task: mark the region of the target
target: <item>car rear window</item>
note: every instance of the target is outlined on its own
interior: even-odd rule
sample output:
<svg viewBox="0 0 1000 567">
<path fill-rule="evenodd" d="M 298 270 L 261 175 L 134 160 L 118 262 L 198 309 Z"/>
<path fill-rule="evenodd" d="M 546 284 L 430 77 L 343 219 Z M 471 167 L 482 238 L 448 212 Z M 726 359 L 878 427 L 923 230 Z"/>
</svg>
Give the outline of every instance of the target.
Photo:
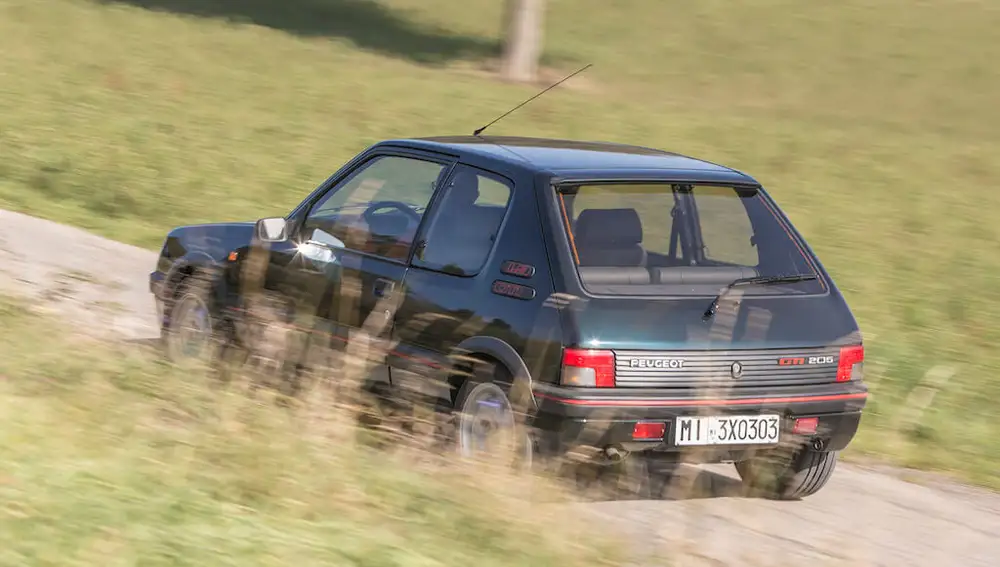
<svg viewBox="0 0 1000 567">
<path fill-rule="evenodd" d="M 719 288 L 739 278 L 765 276 L 819 274 L 763 194 L 751 187 L 653 183 L 609 183 L 559 187 L 558 201 L 564 216 L 574 259 L 585 289 L 591 293 L 619 295 L 698 295 L 718 292 Z M 825 289 L 819 278 L 810 281 L 744 288 L 743 294 L 818 293 Z"/>
</svg>

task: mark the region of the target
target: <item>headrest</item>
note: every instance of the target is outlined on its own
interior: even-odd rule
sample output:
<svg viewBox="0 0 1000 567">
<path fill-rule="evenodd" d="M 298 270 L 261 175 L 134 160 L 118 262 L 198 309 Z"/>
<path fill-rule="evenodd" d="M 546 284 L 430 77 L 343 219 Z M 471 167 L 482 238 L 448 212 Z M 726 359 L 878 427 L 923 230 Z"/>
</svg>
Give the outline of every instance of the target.
<svg viewBox="0 0 1000 567">
<path fill-rule="evenodd" d="M 576 227 L 574 231 L 574 237 L 577 243 L 596 245 L 603 247 L 623 247 L 636 245 L 642 242 L 642 228 L 640 219 L 635 209 L 586 209 L 581 212 L 576 221 Z"/>
</svg>

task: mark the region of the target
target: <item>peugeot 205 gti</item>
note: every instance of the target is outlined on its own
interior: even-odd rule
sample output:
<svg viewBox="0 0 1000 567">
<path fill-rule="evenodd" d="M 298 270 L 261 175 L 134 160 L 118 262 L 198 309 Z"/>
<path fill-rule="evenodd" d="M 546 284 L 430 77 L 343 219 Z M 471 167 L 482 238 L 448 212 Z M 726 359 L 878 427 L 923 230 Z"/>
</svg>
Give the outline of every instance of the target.
<svg viewBox="0 0 1000 567">
<path fill-rule="evenodd" d="M 454 415 L 456 448 L 473 453 L 484 434 L 527 414 L 530 448 L 536 455 L 554 455 L 583 443 L 605 456 L 653 456 L 680 461 L 733 462 L 746 484 L 786 499 L 815 494 L 831 476 L 839 454 L 855 436 L 868 393 L 862 378 L 864 350 L 858 325 L 838 288 L 809 246 L 758 181 L 733 169 L 664 151 L 620 144 L 523 138 L 470 136 L 383 141 L 367 148 L 331 176 L 286 215 L 257 221 L 180 227 L 168 234 L 151 281 L 168 347 L 176 354 L 232 326 L 246 296 L 245 265 L 255 246 L 268 246 L 260 287 L 286 304 L 289 318 L 304 313 L 324 322 L 331 344 L 343 344 L 375 316 L 390 347 L 369 378 L 389 389 L 416 382 L 445 383 L 432 393 Z M 456 351 L 492 365 L 488 374 L 459 372 Z"/>
</svg>

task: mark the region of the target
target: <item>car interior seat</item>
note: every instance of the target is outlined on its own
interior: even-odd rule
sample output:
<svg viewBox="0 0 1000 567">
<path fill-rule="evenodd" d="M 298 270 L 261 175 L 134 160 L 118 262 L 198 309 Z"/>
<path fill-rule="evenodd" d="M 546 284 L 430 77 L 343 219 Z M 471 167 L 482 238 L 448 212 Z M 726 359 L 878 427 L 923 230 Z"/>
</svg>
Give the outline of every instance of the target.
<svg viewBox="0 0 1000 567">
<path fill-rule="evenodd" d="M 580 212 L 575 224 L 574 239 L 579 260 L 581 276 L 587 284 L 605 285 L 650 283 L 650 274 L 646 268 L 647 254 L 642 246 L 643 232 L 641 220 L 635 209 L 627 208 L 617 209 L 586 209 Z"/>
</svg>

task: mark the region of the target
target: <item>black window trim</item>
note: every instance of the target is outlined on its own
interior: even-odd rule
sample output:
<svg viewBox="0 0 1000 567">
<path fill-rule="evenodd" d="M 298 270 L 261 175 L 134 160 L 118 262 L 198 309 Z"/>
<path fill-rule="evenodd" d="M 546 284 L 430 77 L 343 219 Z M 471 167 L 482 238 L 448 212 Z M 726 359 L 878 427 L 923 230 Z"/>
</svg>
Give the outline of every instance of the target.
<svg viewBox="0 0 1000 567">
<path fill-rule="evenodd" d="M 437 163 L 443 166 L 433 193 L 417 227 L 416 236 L 409 246 L 404 259 L 392 258 L 346 247 L 342 250 L 364 257 L 371 258 L 403 266 L 407 266 L 413 255 L 415 245 L 419 242 L 432 206 L 451 175 L 458 160 L 453 155 L 411 149 L 406 147 L 380 146 L 361 154 L 346 164 L 299 204 L 286 218 L 294 224 L 292 232 L 299 241 L 305 239 L 302 230 L 306 220 L 318 203 L 331 193 L 339 190 L 344 182 L 373 161 L 386 157 L 399 157 Z"/>
<path fill-rule="evenodd" d="M 451 167 L 444 181 L 435 193 L 422 220 L 408 258 L 408 266 L 413 269 L 437 273 L 453 277 L 471 279 L 477 277 L 487 269 L 495 253 L 496 248 L 509 217 L 516 194 L 517 185 L 515 181 L 508 176 L 491 169 L 472 164 L 458 159 Z M 477 171 L 482 172 L 508 186 L 510 193 L 502 218 L 497 230 L 497 236 L 494 240 L 480 268 L 474 273 L 465 273 L 461 274 L 445 271 L 439 268 L 422 264 L 415 254 L 417 244 L 425 242 L 430 224 L 437 215 L 441 201 L 447 193 L 446 190 L 459 165 Z"/>
</svg>

